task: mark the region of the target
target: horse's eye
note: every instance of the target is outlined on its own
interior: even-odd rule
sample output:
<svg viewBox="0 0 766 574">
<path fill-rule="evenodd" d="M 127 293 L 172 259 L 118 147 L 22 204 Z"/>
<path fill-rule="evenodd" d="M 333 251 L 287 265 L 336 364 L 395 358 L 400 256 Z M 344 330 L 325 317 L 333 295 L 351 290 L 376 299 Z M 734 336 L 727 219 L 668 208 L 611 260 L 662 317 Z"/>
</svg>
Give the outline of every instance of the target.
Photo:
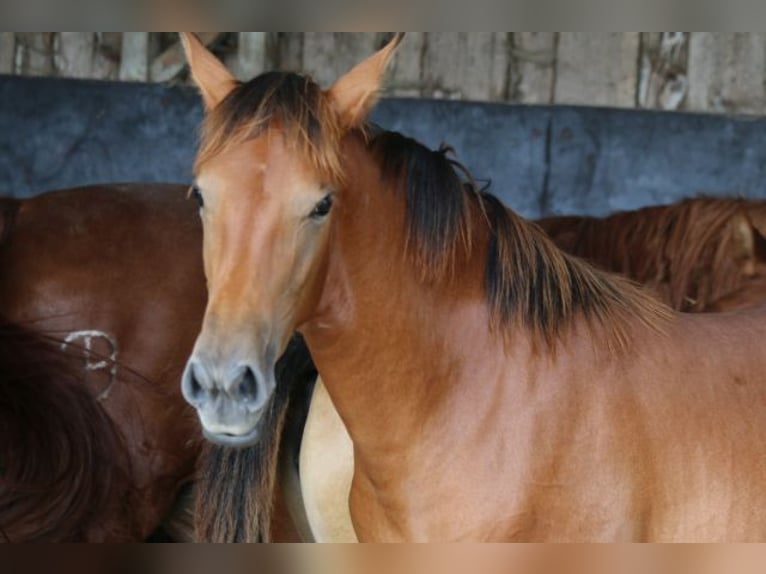
<svg viewBox="0 0 766 574">
<path fill-rule="evenodd" d="M 201 191 L 198 186 L 192 184 L 190 191 L 190 195 L 192 195 L 198 204 L 200 209 L 204 207 L 204 200 Z"/>
<path fill-rule="evenodd" d="M 310 214 L 311 219 L 320 219 L 326 216 L 329 212 L 333 204 L 333 198 L 332 194 L 327 194 L 324 198 L 317 203 Z"/>
</svg>

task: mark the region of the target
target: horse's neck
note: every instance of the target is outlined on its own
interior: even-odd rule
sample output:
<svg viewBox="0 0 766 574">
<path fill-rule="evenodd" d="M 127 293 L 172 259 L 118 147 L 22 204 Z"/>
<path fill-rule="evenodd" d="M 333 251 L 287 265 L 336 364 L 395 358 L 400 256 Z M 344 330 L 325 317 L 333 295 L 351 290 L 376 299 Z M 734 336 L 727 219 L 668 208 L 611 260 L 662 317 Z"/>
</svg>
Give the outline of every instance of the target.
<svg viewBox="0 0 766 574">
<path fill-rule="evenodd" d="M 477 361 L 486 369 L 495 368 L 489 356 L 503 356 L 501 337 L 490 336 L 488 311 L 484 293 L 484 259 L 486 252 L 486 237 L 477 239 L 473 256 L 457 263 L 453 281 L 423 282 L 404 255 L 404 211 L 399 203 L 403 196 L 380 188 L 355 205 L 345 207 L 354 217 L 341 214 L 334 231 L 326 285 L 318 317 L 301 328 L 330 395 L 354 441 L 358 457 L 367 452 L 382 461 L 381 453 L 403 453 L 429 423 L 428 419 L 444 416 L 465 390 L 461 387 L 471 378 L 465 375 Z M 474 372 L 475 380 L 480 381 L 483 373 Z"/>
</svg>

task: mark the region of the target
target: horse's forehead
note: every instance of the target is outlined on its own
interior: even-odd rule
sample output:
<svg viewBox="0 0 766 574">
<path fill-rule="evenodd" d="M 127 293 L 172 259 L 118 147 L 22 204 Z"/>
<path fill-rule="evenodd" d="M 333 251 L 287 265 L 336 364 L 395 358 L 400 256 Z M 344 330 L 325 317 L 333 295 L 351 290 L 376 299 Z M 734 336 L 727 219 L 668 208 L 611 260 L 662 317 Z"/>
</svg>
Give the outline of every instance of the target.
<svg viewBox="0 0 766 574">
<path fill-rule="evenodd" d="M 209 160 L 199 172 L 198 178 L 203 186 L 214 189 L 237 190 L 257 195 L 286 197 L 314 187 L 318 178 L 310 164 L 296 147 L 288 142 L 279 134 L 267 133 L 231 146 Z"/>
</svg>

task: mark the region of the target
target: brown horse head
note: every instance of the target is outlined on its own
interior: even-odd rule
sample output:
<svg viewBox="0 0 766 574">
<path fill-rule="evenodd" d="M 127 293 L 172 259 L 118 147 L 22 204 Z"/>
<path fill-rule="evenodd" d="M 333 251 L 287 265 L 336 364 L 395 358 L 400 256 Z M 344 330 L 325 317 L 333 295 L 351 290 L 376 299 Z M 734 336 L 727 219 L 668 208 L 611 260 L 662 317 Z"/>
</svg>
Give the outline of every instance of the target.
<svg viewBox="0 0 766 574">
<path fill-rule="evenodd" d="M 296 74 L 266 73 L 247 83 L 238 83 L 224 66 L 191 34 L 182 35 L 193 78 L 202 92 L 207 111 L 196 166 L 194 192 L 199 201 L 204 233 L 203 249 L 209 296 L 204 322 L 182 381 L 183 395 L 196 409 L 209 439 L 231 445 L 245 445 L 259 440 L 259 425 L 275 391 L 274 367 L 295 329 L 313 315 L 323 289 L 334 204 L 342 208 L 340 142 L 346 133 L 362 124 L 376 100 L 384 70 L 402 36 L 397 35 L 387 45 L 339 79 L 329 90 L 321 90 L 312 80 Z"/>
</svg>

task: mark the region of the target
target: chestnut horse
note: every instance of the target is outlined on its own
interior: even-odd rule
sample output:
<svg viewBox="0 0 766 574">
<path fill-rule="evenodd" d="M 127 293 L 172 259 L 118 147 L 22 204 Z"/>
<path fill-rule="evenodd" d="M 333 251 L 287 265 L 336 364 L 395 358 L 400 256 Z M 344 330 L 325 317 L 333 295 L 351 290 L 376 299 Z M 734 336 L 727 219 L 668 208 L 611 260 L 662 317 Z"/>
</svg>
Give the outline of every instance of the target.
<svg viewBox="0 0 766 574">
<path fill-rule="evenodd" d="M 602 218 L 583 216 L 566 216 L 545 218 L 537 222 L 560 248 L 571 254 L 581 257 L 601 268 L 623 274 L 648 286 L 673 308 L 684 311 L 707 311 L 712 302 L 744 288 L 753 294 L 756 288 L 747 284 L 766 273 L 766 243 L 761 230 L 766 222 L 766 201 L 735 198 L 702 197 L 684 200 L 672 205 L 654 206 L 632 211 L 619 212 Z M 766 302 L 765 290 L 756 302 Z"/>
<path fill-rule="evenodd" d="M 691 315 L 674 312 L 642 289 L 563 253 L 537 227 L 463 181 L 448 158 L 396 133 L 378 132 L 364 123 L 400 36 L 342 77 L 326 92 L 302 76 L 272 72 L 242 84 L 191 34 L 183 37 L 194 78 L 207 108 L 195 173 L 204 231 L 203 252 L 209 295 L 203 325 L 182 380 L 183 395 L 195 406 L 207 437 L 225 444 L 245 446 L 262 438 L 264 417 L 278 386 L 273 366 L 296 328 L 303 333 L 329 394 L 353 441 L 355 461 L 349 507 L 360 540 L 760 540 L 766 532 L 766 353 L 766 313 Z"/>
<path fill-rule="evenodd" d="M 82 188 L 49 193 L 27 200 L 0 199 L 0 313 L 6 316 L 0 327 L 0 427 L 4 439 L 0 450 L 0 537 L 12 541 L 140 541 L 161 524 L 181 487 L 193 480 L 203 444 L 194 413 L 182 399 L 177 385 L 205 311 L 206 291 L 200 251 L 202 236 L 196 204 L 187 198 L 188 186 L 135 184 Z M 283 379 L 287 382 L 308 355 L 297 345 Z M 284 519 L 275 526 L 277 540 L 296 539 Z M 200 463 L 204 470 L 209 460 L 222 456 L 222 448 L 207 448 Z M 247 503 L 248 497 L 226 500 L 215 488 L 219 505 Z M 203 494 L 211 477 L 204 472 L 199 485 Z M 258 463 L 258 451 L 249 456 Z"/>
<path fill-rule="evenodd" d="M 762 224 L 766 203 L 759 200 L 703 197 L 686 199 L 676 204 L 622 212 L 602 218 L 582 216 L 558 216 L 536 221 L 560 248 L 571 254 L 581 256 L 607 270 L 620 273 L 647 284 L 665 303 L 688 312 L 717 312 L 748 309 L 766 303 L 766 241 L 755 223 Z M 323 386 L 320 382 L 314 392 L 301 451 L 302 493 L 313 534 L 319 540 L 350 541 L 356 537 L 345 507 L 353 472 L 353 445 Z"/>
</svg>

